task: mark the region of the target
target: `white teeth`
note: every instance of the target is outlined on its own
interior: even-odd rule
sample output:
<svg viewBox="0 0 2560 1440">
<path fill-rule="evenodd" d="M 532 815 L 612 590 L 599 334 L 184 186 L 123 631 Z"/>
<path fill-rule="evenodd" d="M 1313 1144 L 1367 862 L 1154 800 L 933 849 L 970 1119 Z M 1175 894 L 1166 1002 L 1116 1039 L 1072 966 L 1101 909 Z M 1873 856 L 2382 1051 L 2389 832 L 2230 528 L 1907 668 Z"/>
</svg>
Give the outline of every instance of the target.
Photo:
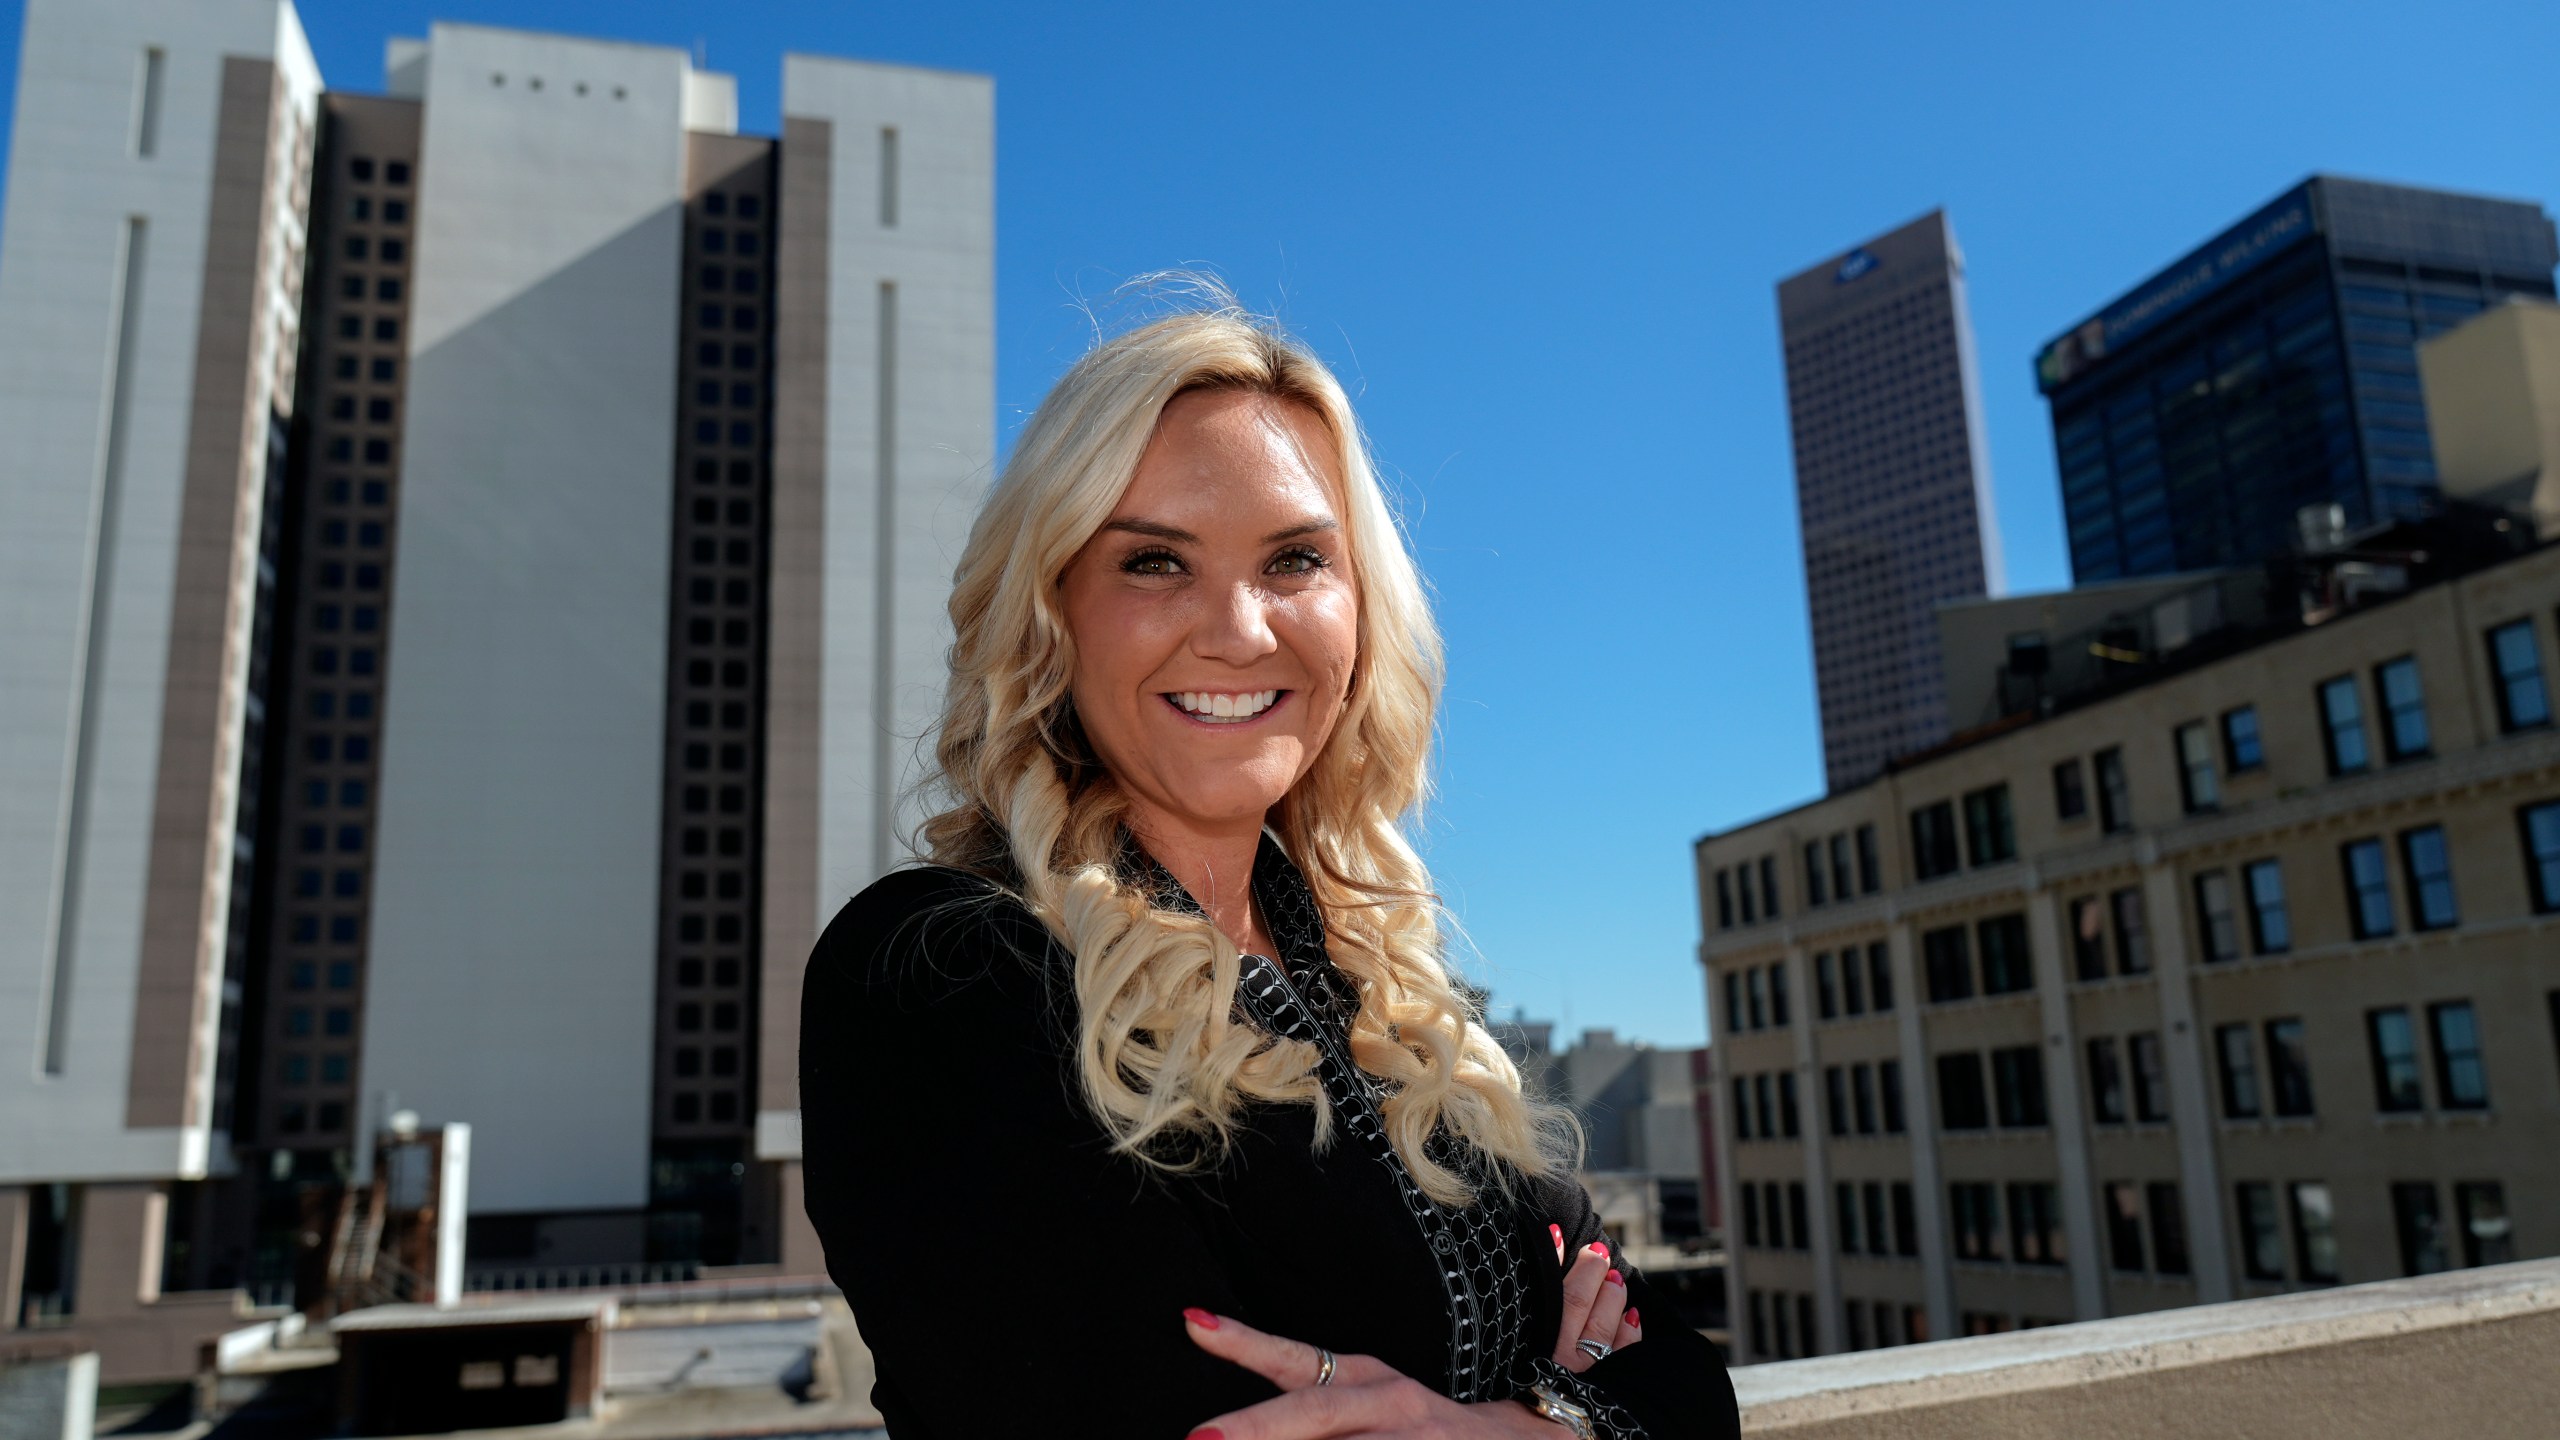
<svg viewBox="0 0 2560 1440">
<path fill-rule="evenodd" d="M 1168 696 L 1182 710 L 1206 721 L 1239 721 L 1252 718 L 1273 705 L 1281 692 L 1275 689 L 1243 694 L 1207 692 L 1174 692 Z"/>
</svg>

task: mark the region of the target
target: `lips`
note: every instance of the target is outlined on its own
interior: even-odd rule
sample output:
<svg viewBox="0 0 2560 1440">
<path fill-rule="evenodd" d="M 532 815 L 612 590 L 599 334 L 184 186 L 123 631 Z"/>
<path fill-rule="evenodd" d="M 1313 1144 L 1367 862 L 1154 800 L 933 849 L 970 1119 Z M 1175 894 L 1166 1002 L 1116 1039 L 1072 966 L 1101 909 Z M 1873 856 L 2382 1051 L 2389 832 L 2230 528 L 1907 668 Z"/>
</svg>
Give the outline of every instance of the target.
<svg viewBox="0 0 2560 1440">
<path fill-rule="evenodd" d="M 1248 722 L 1267 712 L 1290 692 L 1273 689 L 1248 692 L 1223 692 L 1201 691 L 1166 692 L 1163 698 L 1191 719 L 1206 724 L 1239 724 Z"/>
</svg>

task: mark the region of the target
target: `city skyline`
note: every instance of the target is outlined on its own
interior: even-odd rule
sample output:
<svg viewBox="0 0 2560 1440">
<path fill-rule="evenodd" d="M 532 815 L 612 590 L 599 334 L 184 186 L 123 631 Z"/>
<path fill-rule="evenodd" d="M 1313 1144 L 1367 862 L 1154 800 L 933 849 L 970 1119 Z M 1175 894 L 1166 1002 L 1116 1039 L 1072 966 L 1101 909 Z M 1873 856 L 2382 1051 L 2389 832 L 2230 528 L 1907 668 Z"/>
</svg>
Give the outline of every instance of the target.
<svg viewBox="0 0 2560 1440">
<path fill-rule="evenodd" d="M 2535 200 L 2560 198 L 2560 164 L 2543 143 L 2560 113 L 2523 58 L 2560 42 L 2560 18 L 2526 7 L 2475 7 L 2414 38 L 2343 12 L 2317 30 L 2213 11 L 2124 21 L 2001 10 L 1834 27 L 1784 15 L 1573 28 L 1527 11 L 1353 18 L 1282 37 L 1237 17 L 1084 37 L 1011 23 L 1000 7 L 867 16 L 706 14 L 686 7 L 532 3 L 336 8 L 305 17 L 333 85 L 379 88 L 378 38 L 440 18 L 705 46 L 706 64 L 741 76 L 741 130 L 772 133 L 782 45 L 992 72 L 1000 85 L 998 436 L 1006 438 L 1091 331 L 1074 302 L 1171 262 L 1216 261 L 1252 304 L 1278 310 L 1346 374 L 1391 475 L 1400 478 L 1452 645 L 1442 795 L 1425 825 L 1430 857 L 1477 949 L 1469 968 L 1497 1003 L 1666 1044 L 1695 1044 L 1705 1029 L 1685 860 L 1690 838 L 1815 794 L 1821 772 L 1770 284 L 1838 247 L 1943 204 L 1964 222 L 2003 544 L 2018 589 L 2066 582 L 2049 423 L 2028 375 L 2036 346 L 2284 187 L 2318 170 Z M 1663 699 L 1636 712 L 1583 700 L 1659 684 Z M 2259 62 L 2281 50 L 2304 84 L 2265 87 Z M 11 75 L 20 8 L 0 14 Z M 1196 59 L 1253 53 L 1250 72 Z M 2158 103 L 2203 91 L 2216 105 Z"/>
</svg>

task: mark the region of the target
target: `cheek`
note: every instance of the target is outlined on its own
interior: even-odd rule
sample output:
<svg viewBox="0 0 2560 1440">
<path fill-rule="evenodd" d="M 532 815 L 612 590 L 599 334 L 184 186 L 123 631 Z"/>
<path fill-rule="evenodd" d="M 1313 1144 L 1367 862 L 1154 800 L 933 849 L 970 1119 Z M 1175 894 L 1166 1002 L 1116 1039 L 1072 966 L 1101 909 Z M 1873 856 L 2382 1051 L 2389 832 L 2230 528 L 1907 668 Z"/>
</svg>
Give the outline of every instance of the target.
<svg viewBox="0 0 2560 1440">
<path fill-rule="evenodd" d="M 1338 705 L 1359 655 L 1359 617 L 1357 597 L 1346 589 L 1299 596 L 1289 611 L 1291 639 L 1301 662 L 1324 688 L 1327 703 Z"/>
</svg>

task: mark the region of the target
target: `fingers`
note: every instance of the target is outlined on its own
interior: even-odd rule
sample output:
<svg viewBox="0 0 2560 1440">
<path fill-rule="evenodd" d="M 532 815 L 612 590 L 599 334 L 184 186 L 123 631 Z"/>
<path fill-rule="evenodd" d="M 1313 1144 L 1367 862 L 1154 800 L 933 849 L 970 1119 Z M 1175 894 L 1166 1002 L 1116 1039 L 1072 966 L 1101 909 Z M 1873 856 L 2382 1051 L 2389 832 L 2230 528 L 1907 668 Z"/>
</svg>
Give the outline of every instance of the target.
<svg viewBox="0 0 2560 1440">
<path fill-rule="evenodd" d="M 1562 1282 L 1562 1313 L 1553 1359 L 1577 1373 L 1593 1362 L 1574 1342 L 1584 1334 L 1595 1304 L 1599 1301 L 1611 1270 L 1605 1243 L 1595 1242 L 1576 1252 Z M 1613 1310 L 1609 1318 L 1614 1326 L 1617 1312 Z"/>
<path fill-rule="evenodd" d="M 1609 1342 L 1613 1349 L 1623 1349 L 1642 1339 L 1639 1311 L 1631 1305 L 1623 1313 L 1615 1335 Z"/>
<path fill-rule="evenodd" d="M 1318 1346 L 1263 1332 L 1233 1318 L 1194 1308 L 1183 1311 L 1188 1335 L 1204 1351 L 1258 1373 L 1286 1392 L 1316 1387 L 1322 1361 Z M 1397 1374 L 1382 1362 L 1366 1355 L 1339 1355 L 1327 1391 L 1373 1383 Z"/>
<path fill-rule="evenodd" d="M 1609 1268 L 1578 1338 L 1595 1341 L 1605 1346 L 1613 1345 L 1627 1304 L 1627 1291 L 1622 1274 L 1614 1268 Z M 1577 1344 L 1574 1348 L 1586 1364 L 1597 1363 Z"/>
<path fill-rule="evenodd" d="M 1411 1379 L 1387 1370 L 1385 1378 L 1345 1388 L 1339 1379 L 1331 1387 L 1299 1389 L 1241 1410 L 1220 1415 L 1190 1432 L 1186 1440 L 1319 1440 L 1324 1437 L 1420 1431 L 1436 1418 L 1445 1423 L 1458 1418 L 1459 1406 Z"/>
</svg>

